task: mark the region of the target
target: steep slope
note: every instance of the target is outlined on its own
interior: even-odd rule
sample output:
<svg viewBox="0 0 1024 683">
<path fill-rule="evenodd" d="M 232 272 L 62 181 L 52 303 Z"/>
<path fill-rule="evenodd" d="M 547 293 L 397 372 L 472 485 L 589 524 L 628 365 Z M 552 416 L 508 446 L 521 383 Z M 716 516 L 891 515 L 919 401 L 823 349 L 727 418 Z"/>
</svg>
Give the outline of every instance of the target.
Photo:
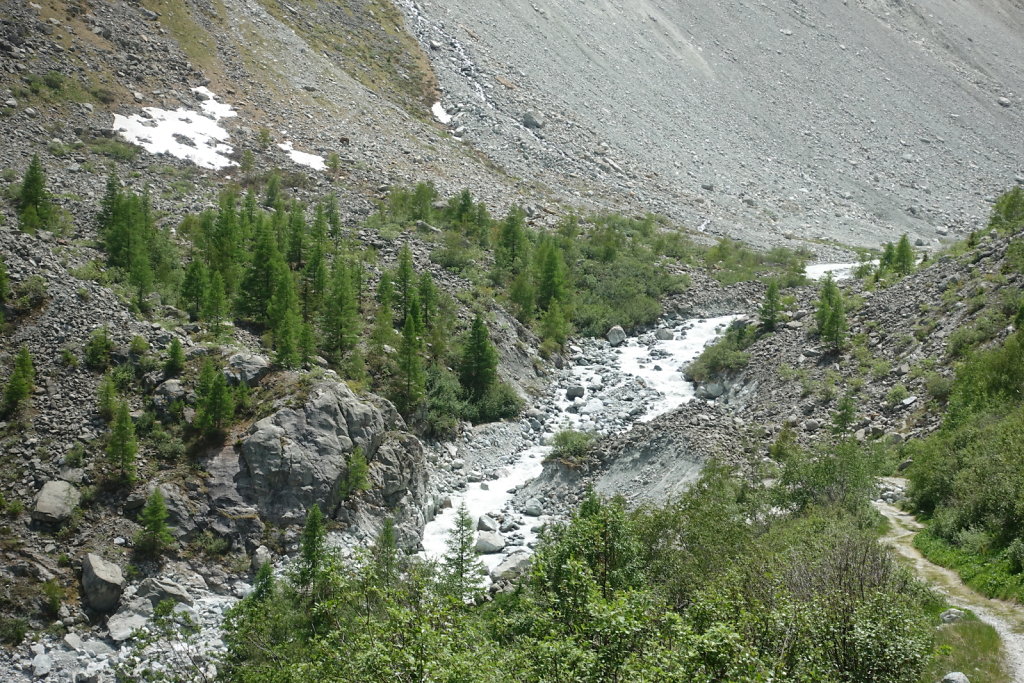
<svg viewBox="0 0 1024 683">
<path fill-rule="evenodd" d="M 929 242 L 938 235 L 969 228 L 987 213 L 986 199 L 1024 175 L 1021 159 L 1024 151 L 1024 12 L 1019 1 L 928 2 L 862 1 L 838 3 L 770 2 L 631 2 L 541 3 L 522 0 L 481 5 L 469 0 L 436 0 L 421 7 L 409 1 L 413 28 L 430 44 L 446 106 L 461 113 L 455 121 L 468 139 L 519 175 L 566 183 L 581 196 L 601 188 L 625 203 L 630 200 L 708 228 L 709 232 L 742 235 L 757 243 L 777 243 L 783 235 L 872 246 L 907 231 Z M 530 110 L 544 127 L 524 120 Z"/>
</svg>

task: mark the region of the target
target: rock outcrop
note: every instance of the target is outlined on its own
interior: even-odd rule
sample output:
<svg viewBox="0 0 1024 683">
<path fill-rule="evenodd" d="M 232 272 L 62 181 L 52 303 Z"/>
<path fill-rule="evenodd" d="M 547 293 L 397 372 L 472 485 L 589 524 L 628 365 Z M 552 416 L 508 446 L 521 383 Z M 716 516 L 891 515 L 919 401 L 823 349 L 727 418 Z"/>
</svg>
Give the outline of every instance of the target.
<svg viewBox="0 0 1024 683">
<path fill-rule="evenodd" d="M 73 484 L 66 481 L 56 480 L 46 482 L 37 495 L 32 513 L 32 519 L 49 524 L 58 524 L 69 518 L 80 500 L 80 494 Z"/>
<path fill-rule="evenodd" d="M 385 517 L 394 517 L 400 539 L 408 543 L 418 542 L 426 499 L 426 466 L 420 441 L 404 432 L 404 422 L 392 404 L 376 397 L 364 398 L 356 396 L 346 384 L 336 381 L 326 381 L 314 386 L 304 404 L 297 408 L 284 408 L 256 423 L 243 438 L 240 450 L 239 491 L 255 505 L 263 519 L 276 524 L 302 524 L 309 508 L 316 504 L 327 514 L 367 533 L 375 533 Z M 370 489 L 346 499 L 344 486 L 352 453 L 357 448 L 361 449 L 369 466 Z"/>
</svg>

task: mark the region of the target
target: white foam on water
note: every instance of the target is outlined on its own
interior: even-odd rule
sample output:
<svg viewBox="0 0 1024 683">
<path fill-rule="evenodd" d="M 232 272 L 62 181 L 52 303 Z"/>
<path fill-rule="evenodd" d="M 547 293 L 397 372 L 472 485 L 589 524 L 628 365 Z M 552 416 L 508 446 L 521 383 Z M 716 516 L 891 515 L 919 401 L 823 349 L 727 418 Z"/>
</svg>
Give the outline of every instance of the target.
<svg viewBox="0 0 1024 683">
<path fill-rule="evenodd" d="M 833 279 L 838 280 L 849 279 L 853 277 L 854 271 L 862 264 L 858 263 L 827 263 L 810 265 L 805 267 L 805 274 L 807 278 L 813 281 L 819 281 L 824 278 L 828 273 L 832 273 Z M 875 260 L 869 263 L 877 265 L 879 261 Z"/>
</svg>

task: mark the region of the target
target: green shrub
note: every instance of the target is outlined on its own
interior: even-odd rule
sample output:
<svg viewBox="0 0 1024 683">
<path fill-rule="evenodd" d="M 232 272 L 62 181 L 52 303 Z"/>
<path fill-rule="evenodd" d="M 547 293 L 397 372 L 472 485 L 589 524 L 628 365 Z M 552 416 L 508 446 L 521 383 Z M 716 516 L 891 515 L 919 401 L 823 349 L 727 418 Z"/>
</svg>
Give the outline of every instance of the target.
<svg viewBox="0 0 1024 683">
<path fill-rule="evenodd" d="M 572 465 L 578 465 L 583 463 L 591 446 L 597 438 L 594 434 L 570 429 L 566 429 L 555 434 L 553 440 L 553 450 L 548 458 Z"/>
<path fill-rule="evenodd" d="M 744 351 L 756 340 L 756 328 L 741 321 L 736 321 L 729 326 L 725 335 L 714 343 L 706 347 L 688 368 L 687 372 L 693 381 L 700 383 L 720 378 L 745 367 L 749 361 L 749 354 Z"/>
<path fill-rule="evenodd" d="M 512 386 L 506 383 L 499 381 L 491 385 L 481 399 L 470 408 L 475 411 L 474 422 L 490 422 L 517 417 L 521 413 L 524 403 Z"/>
<path fill-rule="evenodd" d="M 21 644 L 28 632 L 28 622 L 21 618 L 0 616 L 0 642 L 14 646 Z"/>
<path fill-rule="evenodd" d="M 84 358 L 86 367 L 95 370 L 104 370 L 109 366 L 110 360 L 110 355 L 114 347 L 114 343 L 109 334 L 108 329 L 105 325 L 92 331 L 84 349 Z"/>
<path fill-rule="evenodd" d="M 910 393 L 906 386 L 902 384 L 895 384 L 889 391 L 886 396 L 886 401 L 889 406 L 893 407 L 899 404 L 910 396 Z"/>
</svg>

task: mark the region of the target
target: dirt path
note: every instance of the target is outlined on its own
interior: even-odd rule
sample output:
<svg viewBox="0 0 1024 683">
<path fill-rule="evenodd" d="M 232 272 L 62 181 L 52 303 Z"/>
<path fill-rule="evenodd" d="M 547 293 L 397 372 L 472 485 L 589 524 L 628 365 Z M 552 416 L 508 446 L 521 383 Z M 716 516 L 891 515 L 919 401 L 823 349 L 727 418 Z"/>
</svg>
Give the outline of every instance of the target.
<svg viewBox="0 0 1024 683">
<path fill-rule="evenodd" d="M 1024 608 L 1016 604 L 984 597 L 965 585 L 956 572 L 939 566 L 927 560 L 912 544 L 914 535 L 924 528 L 913 516 L 881 501 L 877 501 L 873 504 L 891 523 L 891 529 L 881 538 L 882 542 L 892 547 L 901 557 L 905 558 L 918 576 L 947 598 L 950 604 L 971 610 L 981 620 L 995 628 L 1002 640 L 1006 665 L 1012 680 L 1024 681 Z"/>
</svg>

